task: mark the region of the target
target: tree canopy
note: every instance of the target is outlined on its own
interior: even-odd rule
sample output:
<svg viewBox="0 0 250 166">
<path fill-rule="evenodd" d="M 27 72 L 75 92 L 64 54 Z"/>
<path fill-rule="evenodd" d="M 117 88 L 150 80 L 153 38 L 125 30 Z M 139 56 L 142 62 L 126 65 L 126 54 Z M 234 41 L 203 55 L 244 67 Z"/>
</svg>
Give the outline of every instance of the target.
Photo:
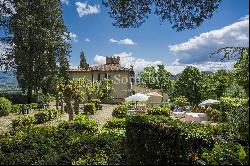
<svg viewBox="0 0 250 166">
<path fill-rule="evenodd" d="M 154 66 L 144 68 L 144 71 L 140 72 L 139 75 L 141 84 L 148 88 L 157 89 L 161 91 L 163 95 L 164 92 L 170 94 L 171 89 L 172 85 L 172 83 L 170 79 L 171 75 L 171 73 L 170 72 L 166 70 L 164 65 L 158 65 L 157 68 L 158 66 L 157 70 Z"/>
<path fill-rule="evenodd" d="M 10 48 L 1 59 L 1 66 L 4 66 L 6 69 L 13 68 L 17 70 L 17 79 L 22 88 L 28 91 L 28 98 L 31 98 L 33 90 L 38 90 L 45 87 L 43 86 L 53 84 L 51 79 L 59 73 L 64 77 L 69 66 L 68 61 L 70 45 L 64 40 L 67 32 L 62 16 L 61 2 L 57 0 L 24 0 L 6 1 L 8 0 L 1 2 L 1 12 L 6 14 L 1 15 L 0 24 L 1 29 L 5 31 L 5 36 L 1 37 L 1 42 L 3 42 L 10 47 Z M 11 3 L 11 5 L 14 11 L 8 11 L 7 2 Z"/>
<path fill-rule="evenodd" d="M 160 17 L 160 21 L 164 21 L 168 20 L 173 26 L 171 27 L 177 30 L 177 31 L 181 31 L 187 29 L 194 29 L 198 27 L 207 19 L 211 18 L 213 14 L 219 6 L 221 0 L 103 0 L 103 4 L 110 9 L 109 13 L 111 18 L 112 18 L 116 21 L 113 24 L 114 26 L 122 28 L 131 28 L 129 27 L 135 28 L 139 27 L 148 17 L 152 13 Z"/>
<path fill-rule="evenodd" d="M 177 80 L 175 84 L 175 88 L 174 95 L 177 96 L 185 96 L 188 100 L 189 102 L 193 104 L 199 104 L 202 98 L 202 75 L 198 68 L 192 67 L 193 66 L 189 66 L 187 67 L 186 67 Z"/>
<path fill-rule="evenodd" d="M 87 63 L 85 55 L 83 51 L 81 51 L 80 54 L 80 68 L 84 68 L 87 67 L 88 64 Z"/>
</svg>

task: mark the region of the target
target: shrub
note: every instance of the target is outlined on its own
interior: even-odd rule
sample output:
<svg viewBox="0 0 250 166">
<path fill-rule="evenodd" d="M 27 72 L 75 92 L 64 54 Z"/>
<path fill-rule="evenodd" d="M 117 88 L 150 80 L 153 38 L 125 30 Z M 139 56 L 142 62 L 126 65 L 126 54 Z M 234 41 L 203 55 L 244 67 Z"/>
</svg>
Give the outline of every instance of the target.
<svg viewBox="0 0 250 166">
<path fill-rule="evenodd" d="M 58 117 L 60 113 L 60 111 L 56 109 L 44 109 L 40 110 L 38 113 L 37 112 L 34 116 L 36 120 L 37 125 L 38 124 L 45 123 L 49 121 Z"/>
<path fill-rule="evenodd" d="M 15 130 L 17 129 L 28 128 L 35 122 L 35 118 L 32 116 L 19 116 L 19 117 L 12 120 L 11 124 L 13 129 Z"/>
<path fill-rule="evenodd" d="M 214 149 L 213 147 L 212 151 L 204 150 L 204 152 L 202 155 L 202 160 L 208 165 L 248 165 L 248 149 L 244 147 L 237 143 L 227 142 L 228 143 L 215 144 Z"/>
<path fill-rule="evenodd" d="M 35 123 L 40 124 L 48 122 L 50 119 L 50 115 L 48 111 L 41 111 L 43 112 L 39 112 L 34 115 L 35 119 L 36 119 Z"/>
<path fill-rule="evenodd" d="M 92 98 L 91 103 L 94 103 L 97 110 L 101 110 L 102 108 L 103 107 L 99 104 L 101 104 L 101 100 L 99 99 L 93 99 Z"/>
<path fill-rule="evenodd" d="M 126 125 L 126 118 L 113 118 L 109 120 L 104 124 L 105 129 L 106 128 L 113 129 L 120 128 L 125 129 Z"/>
<path fill-rule="evenodd" d="M 180 107 L 187 106 L 191 103 L 188 102 L 188 99 L 184 96 L 178 96 L 180 97 L 176 97 L 175 100 L 175 104 Z"/>
<path fill-rule="evenodd" d="M 65 121 L 59 124 L 59 128 L 61 128 L 65 130 L 70 130 L 81 133 L 84 132 L 96 132 L 98 128 L 98 126 L 96 120 L 90 118 L 85 115 L 76 115 L 75 119 L 73 120 L 75 121 Z"/>
<path fill-rule="evenodd" d="M 0 93 L 0 97 L 3 97 L 9 100 L 14 104 L 27 104 L 27 96 L 26 94 L 18 93 Z M 33 97 L 32 100 L 32 102 L 36 102 L 37 98 L 36 100 L 36 97 Z"/>
<path fill-rule="evenodd" d="M 21 111 L 22 105 L 20 104 L 13 104 L 11 109 L 11 113 L 20 113 Z"/>
<path fill-rule="evenodd" d="M 154 106 L 152 107 L 148 107 L 147 110 L 147 114 L 152 115 L 164 115 L 168 117 L 169 115 L 170 117 L 171 111 L 168 107 Z"/>
<path fill-rule="evenodd" d="M 79 160 L 75 162 L 73 162 L 73 165 L 108 165 L 107 160 L 108 160 L 108 156 L 102 151 L 98 151 L 94 154 L 88 154 L 84 156 Z"/>
<path fill-rule="evenodd" d="M 192 164 L 192 160 L 191 156 L 195 154 L 201 154 L 202 147 L 210 148 L 214 145 L 215 140 L 210 129 L 204 125 L 200 124 L 187 124 L 177 120 L 172 119 L 171 117 L 159 116 L 146 115 L 144 116 L 133 116 L 129 118 L 126 128 L 126 145 L 127 164 L 135 165 L 139 164 L 144 165 L 153 165 L 158 164 L 162 165 L 171 164 L 181 164 L 179 165 L 188 164 Z"/>
<path fill-rule="evenodd" d="M 92 115 L 96 112 L 96 108 L 94 103 L 85 103 L 83 107 L 83 114 L 88 115 Z"/>
<path fill-rule="evenodd" d="M 3 97 L 0 97 L 0 116 L 5 116 L 9 115 L 9 113 L 11 112 L 12 104 L 11 106 L 12 103 L 7 99 Z"/>
<path fill-rule="evenodd" d="M 126 105 L 120 105 L 114 109 L 112 113 L 112 116 L 118 118 L 125 118 L 127 116 L 128 110 L 128 106 Z"/>
<path fill-rule="evenodd" d="M 30 105 L 29 103 L 29 108 L 32 109 L 37 109 L 38 108 L 38 104 L 36 103 L 31 103 Z"/>
<path fill-rule="evenodd" d="M 55 109 L 46 109 L 43 111 L 47 111 L 49 114 L 49 118 L 50 120 L 53 119 L 57 118 L 59 116 L 60 112 L 59 110 Z"/>
</svg>

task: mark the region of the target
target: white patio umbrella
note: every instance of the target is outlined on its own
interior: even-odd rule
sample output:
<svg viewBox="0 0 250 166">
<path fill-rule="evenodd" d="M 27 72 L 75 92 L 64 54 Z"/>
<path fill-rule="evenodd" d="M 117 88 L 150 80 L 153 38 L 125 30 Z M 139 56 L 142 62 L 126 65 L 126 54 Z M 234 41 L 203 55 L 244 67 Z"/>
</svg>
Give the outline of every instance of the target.
<svg viewBox="0 0 250 166">
<path fill-rule="evenodd" d="M 150 96 L 145 95 L 140 93 L 137 93 L 137 94 L 130 96 L 124 99 L 127 101 L 133 101 L 137 102 L 138 101 L 143 101 L 141 102 L 146 101 L 147 101 Z"/>
<path fill-rule="evenodd" d="M 198 106 L 204 106 L 217 104 L 221 103 L 217 100 L 211 99 L 207 99 L 209 100 L 206 100 L 199 104 Z"/>
</svg>

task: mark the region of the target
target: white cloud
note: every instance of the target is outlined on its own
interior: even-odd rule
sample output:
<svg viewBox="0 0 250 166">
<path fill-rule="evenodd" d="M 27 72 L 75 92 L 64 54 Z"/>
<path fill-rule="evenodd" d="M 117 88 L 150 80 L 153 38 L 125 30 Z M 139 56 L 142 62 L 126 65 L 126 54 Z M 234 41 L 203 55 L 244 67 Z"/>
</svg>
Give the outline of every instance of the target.
<svg viewBox="0 0 250 166">
<path fill-rule="evenodd" d="M 100 6 L 99 4 L 97 5 L 92 6 L 88 4 L 87 3 L 86 1 L 85 3 L 79 2 L 74 3 L 76 4 L 76 9 L 80 17 L 81 17 L 91 14 L 96 14 L 100 13 Z"/>
<path fill-rule="evenodd" d="M 179 62 L 179 59 L 177 59 L 170 65 L 165 65 L 168 71 L 169 71 L 173 74 L 177 74 L 182 72 L 187 66 L 192 66 L 197 68 L 202 71 L 208 71 L 215 72 L 219 70 L 232 70 L 235 63 L 235 61 L 219 62 L 221 61 L 216 62 L 210 61 L 200 63 L 196 63 L 184 64 Z"/>
<path fill-rule="evenodd" d="M 180 60 L 180 62 L 185 63 L 190 63 L 199 62 L 199 63 L 207 61 L 216 61 L 219 59 L 217 58 L 213 59 L 209 59 L 209 53 L 211 53 L 222 47 L 235 46 L 248 46 L 249 44 L 249 16 L 247 15 L 239 20 L 239 21 L 228 26 L 226 26 L 220 29 L 211 31 L 209 32 L 203 33 L 190 39 L 186 42 L 179 44 L 173 45 L 169 45 L 170 52 L 171 52 L 175 55 L 177 55 Z"/>
<path fill-rule="evenodd" d="M 131 39 L 127 38 L 120 40 L 116 40 L 112 38 L 109 40 L 109 41 L 113 43 L 115 43 L 123 45 L 135 45 L 136 43 Z"/>
<path fill-rule="evenodd" d="M 145 67 L 150 66 L 155 66 L 163 63 L 160 61 L 148 61 L 141 58 L 138 58 L 134 57 L 132 53 L 122 52 L 120 53 L 112 55 L 115 56 L 119 56 L 121 59 L 121 66 L 128 68 L 130 68 L 131 64 L 132 66 L 133 64 L 134 70 L 136 73 L 142 71 Z M 105 64 L 106 62 L 106 58 L 107 57 L 103 56 L 96 55 L 94 59 L 94 65 L 96 65 Z"/>
<path fill-rule="evenodd" d="M 91 40 L 89 38 L 85 38 L 85 42 L 90 42 Z"/>
<path fill-rule="evenodd" d="M 60 0 L 61 2 L 67 5 L 69 4 L 69 0 Z"/>
</svg>

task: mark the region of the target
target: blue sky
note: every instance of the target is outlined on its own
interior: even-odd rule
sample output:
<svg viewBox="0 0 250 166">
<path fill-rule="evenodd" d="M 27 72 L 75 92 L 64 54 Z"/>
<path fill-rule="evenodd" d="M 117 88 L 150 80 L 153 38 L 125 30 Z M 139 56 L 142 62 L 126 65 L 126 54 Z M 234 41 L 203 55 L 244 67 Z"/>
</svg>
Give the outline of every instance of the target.
<svg viewBox="0 0 250 166">
<path fill-rule="evenodd" d="M 131 28 L 127 29 L 117 28 L 112 25 L 113 20 L 108 16 L 108 10 L 101 4 L 101 0 L 94 0 L 90 1 L 80 0 L 61 0 L 67 3 L 63 3 L 63 15 L 67 28 L 74 38 L 71 42 L 72 46 L 71 61 L 72 66 L 79 65 L 79 52 L 84 50 L 88 63 L 93 64 L 103 64 L 106 56 L 121 55 L 123 60 L 122 65 L 127 66 L 132 65 L 136 66 L 136 70 L 140 71 L 146 66 L 151 65 L 155 65 L 160 63 L 166 65 L 172 73 L 178 73 L 187 65 L 191 64 L 196 65 L 202 70 L 215 70 L 223 68 L 230 69 L 233 63 L 229 62 L 218 62 L 218 58 L 209 59 L 208 53 L 215 51 L 216 47 L 238 45 L 248 45 L 249 41 L 249 36 L 248 29 L 249 25 L 248 18 L 245 18 L 244 22 L 240 19 L 247 16 L 249 11 L 248 5 L 248 0 L 223 0 L 220 6 L 211 19 L 207 20 L 198 28 L 194 30 L 185 30 L 181 32 L 176 32 L 168 22 L 161 23 L 157 16 L 151 15 L 147 21 L 138 28 Z M 182 50 L 183 43 L 201 45 L 201 49 Z M 221 38 L 215 39 L 217 35 L 213 30 L 221 30 L 216 33 L 226 33 Z M 98 10 L 92 12 L 87 10 L 86 4 Z M 185 43 L 196 36 L 199 37 L 197 41 Z M 204 37 L 205 33 L 209 33 L 212 38 Z M 206 43 L 210 40 L 219 40 L 214 43 Z M 235 37 L 243 35 L 242 40 Z M 84 6 L 81 9 L 79 5 L 80 4 Z M 82 9 L 80 13 L 76 10 Z M 233 25 L 239 23 L 244 25 Z M 229 26 L 228 29 L 224 27 Z"/>
<path fill-rule="evenodd" d="M 126 67 L 133 65 L 136 71 L 141 71 L 144 67 L 159 64 L 163 64 L 174 74 L 181 72 L 187 65 L 192 65 L 197 67 L 202 70 L 206 70 L 215 71 L 221 69 L 232 69 L 233 62 L 219 62 L 217 58 L 209 59 L 208 54 L 224 46 L 245 46 L 249 44 L 249 23 L 248 19 L 249 11 L 249 4 L 248 0 L 223 0 L 218 9 L 211 19 L 207 20 L 198 28 L 194 30 L 185 30 L 181 32 L 176 32 L 168 22 L 161 23 L 158 16 L 152 15 L 138 28 L 123 29 L 112 26 L 113 19 L 108 16 L 108 10 L 102 5 L 101 0 L 61 0 L 63 3 L 63 17 L 69 32 L 71 32 L 72 40 L 71 39 L 72 51 L 70 61 L 71 67 L 75 67 L 79 65 L 79 57 L 80 51 L 84 51 L 87 59 L 87 62 L 91 64 L 101 64 L 105 63 L 105 56 L 121 56 L 122 65 Z"/>
</svg>

